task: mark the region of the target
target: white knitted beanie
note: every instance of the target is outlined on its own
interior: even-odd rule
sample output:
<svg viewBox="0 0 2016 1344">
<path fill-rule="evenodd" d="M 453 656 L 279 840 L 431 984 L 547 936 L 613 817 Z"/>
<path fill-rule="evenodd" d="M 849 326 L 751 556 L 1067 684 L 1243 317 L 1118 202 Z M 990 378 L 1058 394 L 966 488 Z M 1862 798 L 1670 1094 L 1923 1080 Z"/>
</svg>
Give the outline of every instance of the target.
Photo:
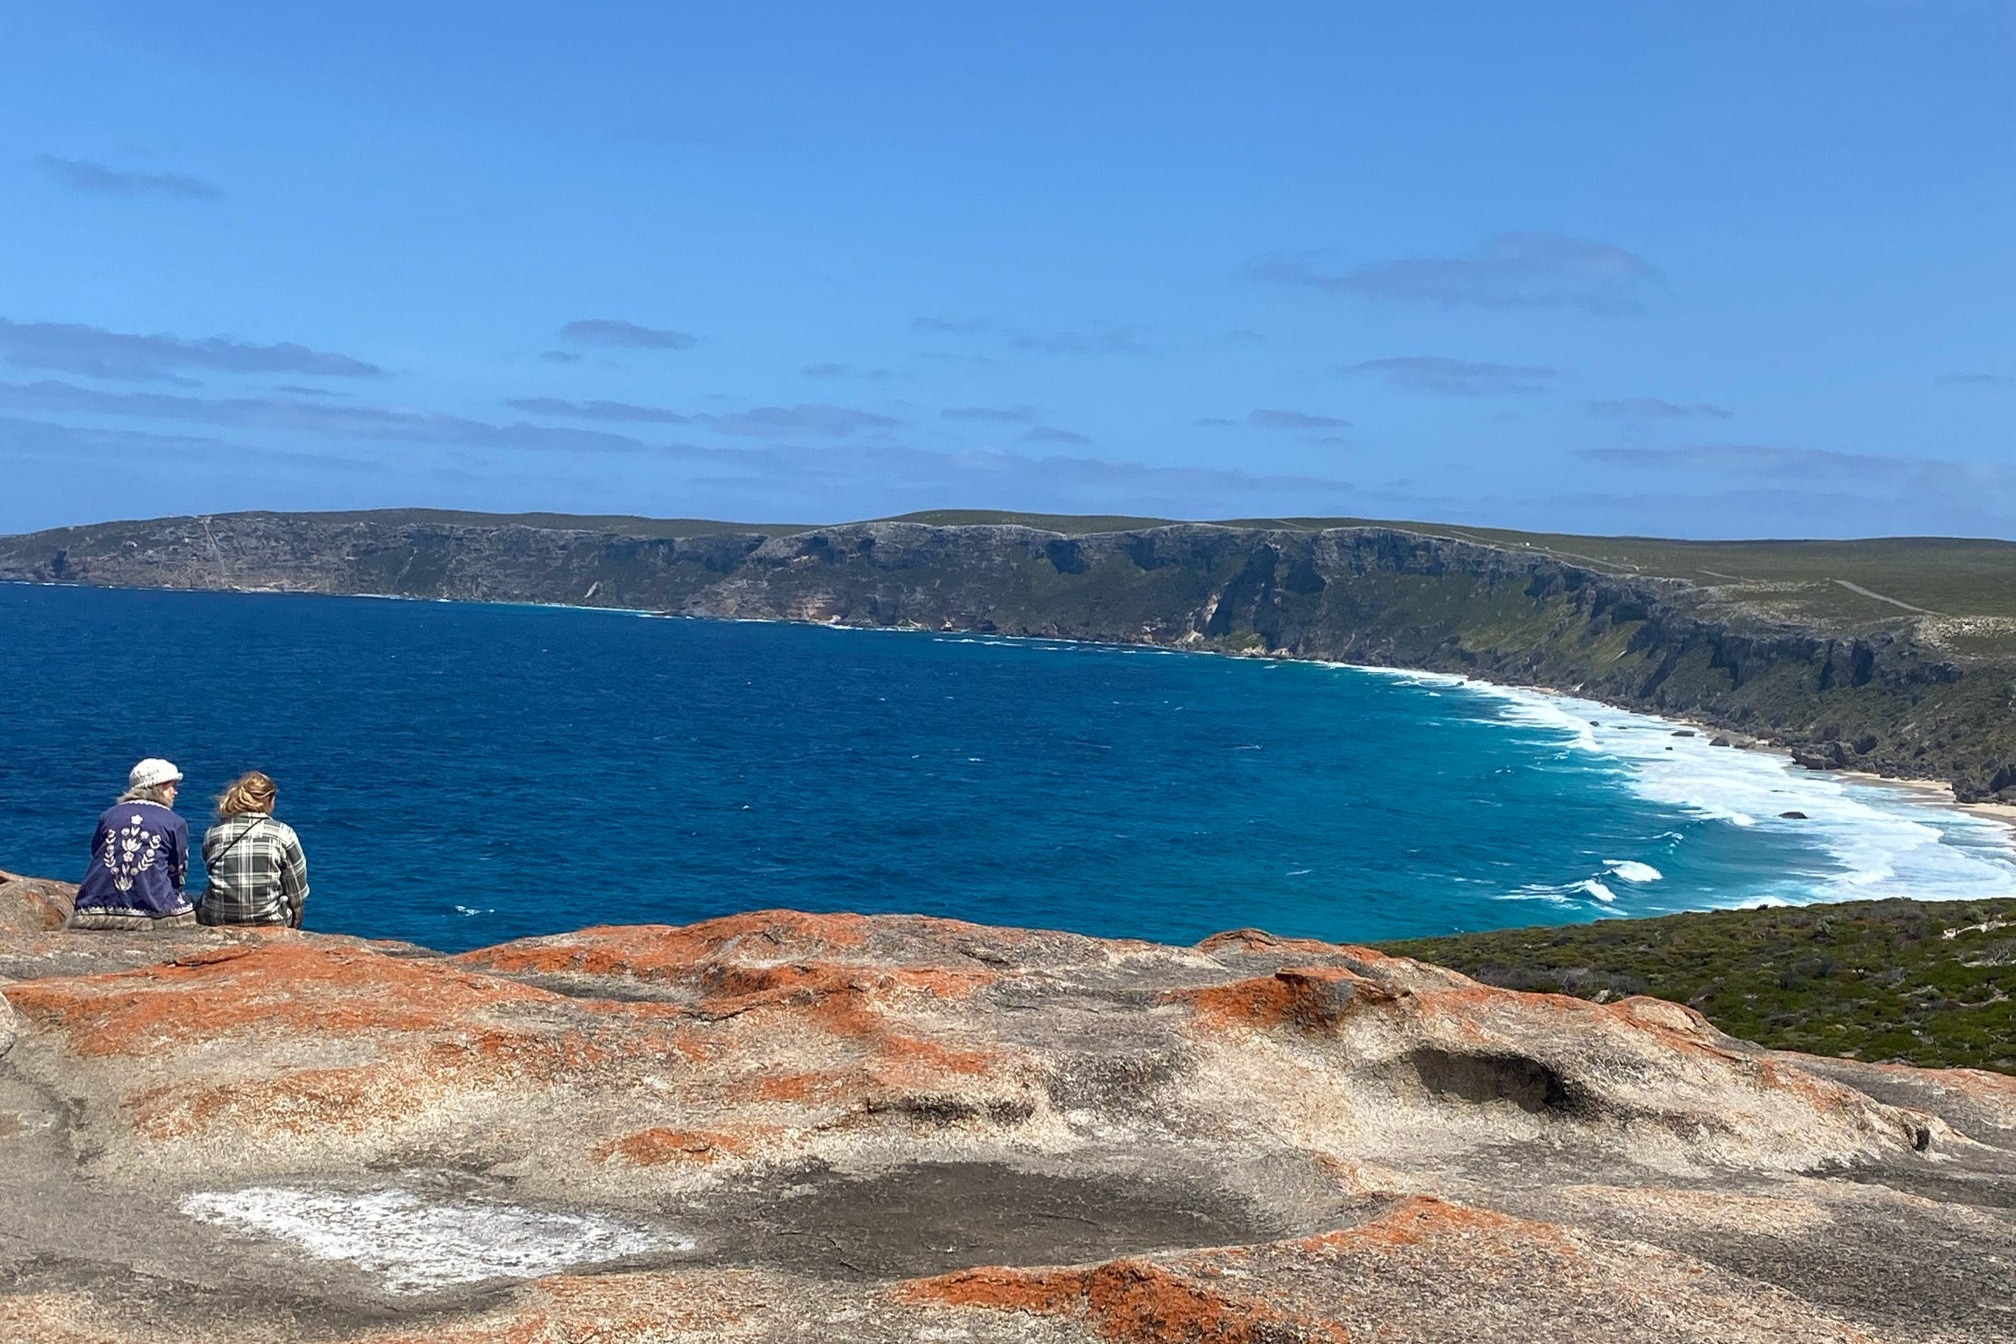
<svg viewBox="0 0 2016 1344">
<path fill-rule="evenodd" d="M 148 758 L 140 761 L 132 769 L 129 775 L 129 788 L 138 789 L 179 782 L 184 778 L 178 768 L 166 759 Z"/>
</svg>

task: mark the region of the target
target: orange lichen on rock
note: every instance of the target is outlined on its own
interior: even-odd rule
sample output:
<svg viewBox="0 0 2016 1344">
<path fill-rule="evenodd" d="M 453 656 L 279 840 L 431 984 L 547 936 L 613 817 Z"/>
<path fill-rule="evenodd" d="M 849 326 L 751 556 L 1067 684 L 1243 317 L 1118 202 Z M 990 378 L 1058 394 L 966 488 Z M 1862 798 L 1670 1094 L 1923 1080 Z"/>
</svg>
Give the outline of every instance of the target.
<svg viewBox="0 0 2016 1344">
<path fill-rule="evenodd" d="M 729 965 L 709 967 L 701 982 L 703 998 L 689 1011 L 705 1019 L 719 1019 L 774 1009 L 788 1009 L 834 1035 L 862 1038 L 881 1032 L 884 1023 L 874 1004 L 917 996 L 948 1000 L 963 1000 L 997 978 L 993 973 L 924 969 L 887 969 L 825 963 L 790 963 L 757 966 Z"/>
<path fill-rule="evenodd" d="M 683 979 L 739 942 L 752 942 L 777 957 L 783 948 L 858 947 L 865 940 L 869 920 L 859 915 L 812 915 L 788 911 L 759 911 L 687 925 L 594 926 L 566 934 L 520 940 L 466 953 L 452 959 L 457 964 L 507 974 L 564 974 L 625 977 L 658 981 Z"/>
<path fill-rule="evenodd" d="M 1003 955 L 1042 941 L 1077 945 L 1081 954 L 1103 957 L 1111 951 L 1152 947 L 1148 944 L 1098 942 L 1076 936 L 991 927 L 926 916 L 821 915 L 770 909 L 685 925 L 601 926 L 561 935 L 527 939 L 469 952 L 452 959 L 455 965 L 511 976 L 630 980 L 667 988 L 703 990 L 730 970 L 753 972 L 780 965 L 807 964 L 893 974 L 970 971 L 977 963 L 996 968 L 1010 962 Z"/>
<path fill-rule="evenodd" d="M 1149 1261 L 1128 1258 L 1081 1270 L 976 1269 L 902 1284 L 894 1291 L 901 1302 L 1084 1318 L 1102 1338 L 1120 1344 L 1265 1344 L 1288 1339 L 1348 1344 L 1350 1336 L 1341 1325 L 1284 1310 L 1260 1298 L 1225 1291 Z"/>
<path fill-rule="evenodd" d="M 1556 1258 L 1576 1256 L 1579 1250 L 1569 1234 L 1555 1227 L 1427 1197 L 1407 1197 L 1360 1225 L 1295 1241 L 1192 1253 L 1171 1261 L 1123 1259 L 1083 1269 L 976 1269 L 903 1283 L 893 1291 L 905 1303 L 1082 1318 L 1104 1339 L 1115 1343 L 1258 1344 L 1287 1339 L 1345 1343 L 1352 1338 L 1346 1326 L 1322 1312 L 1259 1293 L 1228 1291 L 1226 1284 L 1257 1279 L 1260 1260 L 1312 1267 L 1362 1256 L 1438 1256 L 1452 1242 L 1472 1252 L 1539 1251 Z"/>
<path fill-rule="evenodd" d="M 1056 1315 L 1081 1307 L 1093 1270 L 1042 1270 L 984 1267 L 899 1283 L 893 1290 L 895 1297 L 905 1302 Z"/>
<path fill-rule="evenodd" d="M 1334 1026 L 1355 1008 L 1366 1004 L 1392 1001 L 1398 996 L 1385 986 L 1337 967 L 1301 967 L 1282 969 L 1271 976 L 1246 979 L 1195 990 L 1178 991 L 1165 996 L 1164 1002 L 1190 1002 L 1199 1022 L 1209 1026 L 1263 1030 L 1290 1025 L 1305 1030 L 1323 1030 Z"/>
<path fill-rule="evenodd" d="M 1255 928 L 1241 928 L 1217 933 L 1196 944 L 1197 949 L 1206 953 L 1243 952 L 1295 955 L 1320 959 L 1340 955 L 1362 955 L 1371 959 L 1388 960 L 1387 955 L 1362 946 L 1333 944 L 1307 938 L 1281 937 Z"/>
<path fill-rule="evenodd" d="M 222 1125 L 258 1133 L 299 1133 L 334 1129 L 354 1132 L 376 1122 L 422 1112 L 433 1104 L 433 1098 L 416 1091 L 405 1077 L 394 1077 L 380 1066 L 339 1069 L 303 1069 L 271 1078 L 215 1084 L 183 1084 L 152 1087 L 134 1097 L 128 1105 L 136 1131 L 147 1138 L 167 1140 Z"/>
<path fill-rule="evenodd" d="M 915 1037 L 888 1035 L 877 1040 L 875 1050 L 850 1067 L 761 1075 L 736 1082 L 721 1090 L 727 1100 L 805 1106 L 845 1105 L 871 1111 L 901 1109 L 905 1099 L 929 1099 L 942 1106 L 947 1097 L 971 1098 L 975 1080 L 1003 1075 L 1014 1057 L 1006 1052 L 960 1049 Z M 998 1095 L 975 1099 L 979 1107 L 1008 1100 Z"/>
<path fill-rule="evenodd" d="M 1296 1244 L 1302 1251 L 1334 1254 L 1421 1247 L 1448 1240 L 1511 1242 L 1564 1255 L 1576 1254 L 1575 1244 L 1560 1227 L 1426 1196 L 1406 1196 L 1375 1217 L 1357 1225 L 1309 1237 Z"/>
<path fill-rule="evenodd" d="M 1858 1064 L 1858 1067 L 1930 1089 L 1936 1093 L 2016 1108 L 2016 1076 L 1968 1068 L 1935 1068 L 1895 1063 Z"/>
<path fill-rule="evenodd" d="M 1632 995 L 1605 1006 L 1606 1012 L 1636 1027 L 1673 1033 L 1696 1040 L 1716 1040 L 1722 1035 L 1700 1012 L 1681 1004 L 1642 995 Z"/>
<path fill-rule="evenodd" d="M 750 1150 L 749 1137 L 725 1132 L 652 1127 L 597 1144 L 591 1151 L 596 1162 L 614 1162 L 643 1167 L 685 1162 L 709 1163 L 725 1156 L 742 1156 Z"/>
<path fill-rule="evenodd" d="M 382 1043 L 371 1063 L 344 1067 L 291 1068 L 268 1077 L 202 1079 L 152 1086 L 132 1097 L 127 1107 L 138 1133 L 152 1139 L 170 1139 L 221 1127 L 248 1134 L 340 1132 L 351 1133 L 438 1113 L 443 1098 L 529 1086 L 542 1089 L 565 1083 L 592 1084 L 602 1072 L 619 1072 L 630 1058 L 623 1041 L 603 1042 L 583 1032 L 531 1033 L 488 1030 L 465 1033 L 454 1039 L 404 1045 Z"/>
<path fill-rule="evenodd" d="M 48 932 L 62 929 L 70 916 L 75 896 L 75 887 L 67 883 L 23 877 L 0 870 L 0 932 Z"/>
<path fill-rule="evenodd" d="M 1197 950 L 1209 954 L 1274 956 L 1316 965 L 1341 965 L 1366 976 L 1411 987 L 1422 986 L 1454 987 L 1472 983 L 1469 978 L 1446 968 L 1387 953 L 1366 945 L 1329 943 L 1307 938 L 1280 937 L 1261 930 L 1247 928 L 1218 933 L 1195 945 Z"/>
<path fill-rule="evenodd" d="M 468 1022 L 473 1016 L 503 1005 L 559 1001 L 559 996 L 517 983 L 468 973 L 432 959 L 409 960 L 327 943 L 289 940 L 238 945 L 131 971 L 11 985 L 7 999 L 31 1023 L 61 1031 L 78 1056 L 147 1055 L 244 1031 L 299 1037 L 322 1034 L 368 1039 L 378 1034 L 428 1030 Z"/>
<path fill-rule="evenodd" d="M 765 1074 L 723 1087 L 723 1098 L 733 1101 L 749 1101 L 788 1104 L 807 1104 L 836 1098 L 859 1084 L 859 1073 L 845 1070 L 821 1070 L 786 1074 Z"/>
<path fill-rule="evenodd" d="M 916 1037 L 889 1034 L 878 1043 L 876 1071 L 886 1081 L 906 1081 L 914 1079 L 936 1079 L 949 1075 L 963 1077 L 983 1076 L 995 1071 L 1006 1058 L 1001 1052 L 954 1048 Z"/>
</svg>

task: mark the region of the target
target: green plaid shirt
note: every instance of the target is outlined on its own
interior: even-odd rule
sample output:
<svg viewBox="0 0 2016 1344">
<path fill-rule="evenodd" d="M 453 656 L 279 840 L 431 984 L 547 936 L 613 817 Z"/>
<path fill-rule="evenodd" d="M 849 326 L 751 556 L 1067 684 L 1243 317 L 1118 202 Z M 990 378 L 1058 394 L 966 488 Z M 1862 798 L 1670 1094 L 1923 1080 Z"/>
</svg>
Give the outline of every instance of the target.
<svg viewBox="0 0 2016 1344">
<path fill-rule="evenodd" d="M 201 849 L 210 884 L 199 902 L 204 921 L 212 923 L 287 924 L 298 927 L 309 890 L 305 860 L 298 837 L 292 828 L 263 813 L 241 813 L 222 819 L 207 831 Z"/>
</svg>

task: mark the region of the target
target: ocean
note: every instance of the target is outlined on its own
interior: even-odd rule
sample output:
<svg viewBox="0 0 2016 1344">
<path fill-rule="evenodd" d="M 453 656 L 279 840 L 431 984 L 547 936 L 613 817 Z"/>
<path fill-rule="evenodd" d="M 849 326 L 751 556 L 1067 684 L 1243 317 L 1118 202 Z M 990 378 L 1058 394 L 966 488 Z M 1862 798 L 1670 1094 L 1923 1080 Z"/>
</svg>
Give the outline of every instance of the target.
<svg viewBox="0 0 2016 1344">
<path fill-rule="evenodd" d="M 1350 941 L 1770 903 L 1904 896 L 1959 900 L 2016 895 L 2016 848 L 2008 828 L 1900 790 L 1802 771 L 1771 753 L 1714 747 L 1666 722 L 1572 699 L 1430 675 L 1045 641 L 649 618 L 635 613 L 340 598 L 0 586 L 0 868 L 76 880 L 95 820 L 139 756 L 167 755 L 188 777 L 180 809 L 199 835 L 211 800 L 237 771 L 258 767 L 280 782 L 279 815 L 301 831 L 311 868 L 310 928 L 458 949 L 600 923 L 681 923 L 752 908 L 905 912 L 1186 943 L 1235 927 Z"/>
</svg>

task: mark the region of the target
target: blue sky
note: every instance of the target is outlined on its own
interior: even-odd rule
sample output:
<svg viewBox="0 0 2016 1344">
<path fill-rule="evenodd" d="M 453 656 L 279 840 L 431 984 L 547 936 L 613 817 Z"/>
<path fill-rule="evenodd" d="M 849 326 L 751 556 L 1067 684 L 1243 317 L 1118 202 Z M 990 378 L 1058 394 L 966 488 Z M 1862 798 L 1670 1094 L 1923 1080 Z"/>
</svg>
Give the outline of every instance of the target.
<svg viewBox="0 0 2016 1344">
<path fill-rule="evenodd" d="M 1320 3 L 343 5 L 72 2 L 0 11 L 0 530 L 169 513 L 415 505 L 822 522 L 944 506 L 1225 517 L 1320 513 L 1691 536 L 2016 532 L 2016 5 L 2002 0 L 1858 0 Z"/>
</svg>

